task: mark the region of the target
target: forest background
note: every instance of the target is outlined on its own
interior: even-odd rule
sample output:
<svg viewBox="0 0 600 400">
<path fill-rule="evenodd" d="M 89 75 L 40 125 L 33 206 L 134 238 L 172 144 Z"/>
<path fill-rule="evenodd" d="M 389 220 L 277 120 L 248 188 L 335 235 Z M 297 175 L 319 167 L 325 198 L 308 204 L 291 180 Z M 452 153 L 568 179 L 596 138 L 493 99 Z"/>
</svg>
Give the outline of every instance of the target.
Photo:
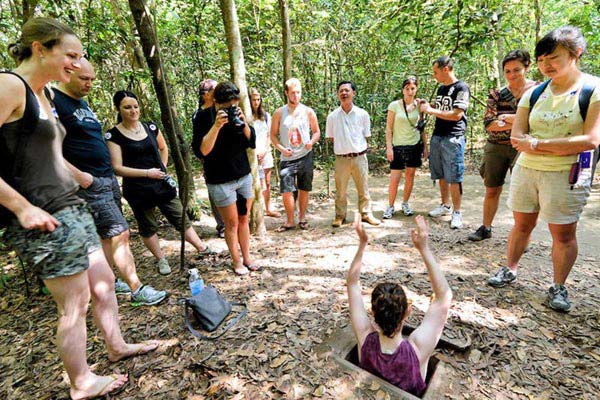
<svg viewBox="0 0 600 400">
<path fill-rule="evenodd" d="M 358 87 L 357 104 L 371 113 L 373 132 L 372 148 L 385 147 L 385 117 L 387 104 L 401 95 L 401 83 L 407 75 L 416 75 L 420 80 L 419 97 L 431 98 L 436 86 L 431 74 L 431 61 L 439 56 L 452 54 L 456 61 L 456 75 L 470 85 L 473 97 L 469 112 L 468 149 L 477 148 L 485 134 L 481 122 L 488 89 L 504 83 L 500 63 L 504 55 L 512 49 L 523 48 L 533 53 L 535 41 L 552 28 L 567 24 L 579 25 L 588 41 L 588 53 L 582 60 L 582 70 L 598 75 L 600 71 L 597 56 L 600 44 L 600 0 L 566 2 L 534 0 L 520 1 L 508 0 L 404 1 L 374 0 L 302 1 L 286 1 L 291 27 L 292 53 L 292 74 L 303 82 L 303 101 L 316 110 L 323 133 L 326 114 L 337 106 L 336 83 L 343 79 L 352 79 Z M 111 99 L 114 91 L 125 88 L 134 91 L 140 96 L 143 117 L 160 122 L 160 110 L 152 85 L 152 75 L 146 63 L 132 15 L 127 2 L 120 0 L 41 0 L 0 0 L 0 47 L 4 49 L 18 37 L 22 21 L 31 14 L 56 17 L 73 28 L 82 40 L 86 54 L 96 68 L 97 80 L 88 101 L 106 129 L 114 124 L 116 118 Z M 219 81 L 231 79 L 226 37 L 219 1 L 178 0 L 165 2 L 150 1 L 146 3 L 154 23 L 180 126 L 188 144 L 191 140 L 191 118 L 198 106 L 197 89 L 199 81 L 210 77 Z M 276 107 L 284 103 L 280 6 L 281 0 L 241 0 L 236 3 L 245 61 L 248 87 L 256 87 L 262 93 L 266 110 L 272 113 Z M 316 149 L 317 166 L 330 166 L 334 155 L 323 139 Z M 14 68 L 13 62 L 5 50 L 0 55 L 0 68 Z M 383 151 L 374 151 L 371 161 L 385 163 Z M 543 79 L 534 65 L 529 74 L 533 79 Z"/>
</svg>

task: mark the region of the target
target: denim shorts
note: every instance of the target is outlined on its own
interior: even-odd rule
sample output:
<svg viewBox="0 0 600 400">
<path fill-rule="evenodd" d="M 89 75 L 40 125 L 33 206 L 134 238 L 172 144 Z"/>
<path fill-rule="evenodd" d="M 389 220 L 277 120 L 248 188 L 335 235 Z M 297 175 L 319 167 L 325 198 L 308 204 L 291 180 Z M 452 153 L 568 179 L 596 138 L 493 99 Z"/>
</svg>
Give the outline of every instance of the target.
<svg viewBox="0 0 600 400">
<path fill-rule="evenodd" d="M 463 181 L 464 165 L 464 158 L 465 140 L 464 136 L 441 136 L 433 135 L 430 140 L 430 146 L 429 159 L 431 175 L 432 180 L 444 179 L 448 183 L 459 183 Z"/>
<path fill-rule="evenodd" d="M 250 199 L 254 198 L 253 183 L 252 175 L 249 174 L 238 179 L 220 184 L 207 184 L 208 190 L 213 199 L 216 206 L 219 207 L 226 207 L 232 204 L 236 203 L 238 195 L 246 199 Z"/>
<path fill-rule="evenodd" d="M 6 229 L 4 238 L 22 259 L 25 264 L 34 271 L 34 273 L 44 280 L 74 275 L 89 268 L 88 254 L 101 248 L 94 222 L 85 205 L 65 207 L 52 215 L 61 223 L 53 232 L 43 232 L 38 229 L 27 230 L 18 225 L 13 225 Z"/>
<path fill-rule="evenodd" d="M 308 154 L 298 159 L 290 161 L 280 161 L 280 187 L 281 193 L 292 192 L 297 190 L 310 191 L 312 190 L 313 173 L 313 151 L 310 151 Z"/>
<path fill-rule="evenodd" d="M 109 239 L 127 231 L 129 227 L 122 213 L 122 209 L 120 189 L 116 178 L 114 175 L 110 177 L 94 177 L 92 184 L 88 188 L 79 190 L 78 195 L 86 201 L 90 208 L 98 234 L 103 239 Z"/>
<path fill-rule="evenodd" d="M 409 168 L 417 168 L 421 167 L 422 163 L 421 157 L 423 153 L 423 144 L 424 143 L 420 142 L 414 145 L 400 146 L 393 146 L 393 159 L 390 163 L 390 170 L 403 170 L 408 167 Z"/>
</svg>

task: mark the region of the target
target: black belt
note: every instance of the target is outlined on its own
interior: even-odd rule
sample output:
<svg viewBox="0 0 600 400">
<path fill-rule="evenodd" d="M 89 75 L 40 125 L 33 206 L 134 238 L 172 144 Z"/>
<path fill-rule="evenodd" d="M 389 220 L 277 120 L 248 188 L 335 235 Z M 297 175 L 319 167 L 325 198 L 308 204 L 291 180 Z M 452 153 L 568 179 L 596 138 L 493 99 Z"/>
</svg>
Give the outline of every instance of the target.
<svg viewBox="0 0 600 400">
<path fill-rule="evenodd" d="M 367 151 L 367 149 L 366 149 L 361 152 L 355 153 L 350 153 L 338 155 L 335 156 L 344 157 L 356 157 L 365 154 Z"/>
</svg>

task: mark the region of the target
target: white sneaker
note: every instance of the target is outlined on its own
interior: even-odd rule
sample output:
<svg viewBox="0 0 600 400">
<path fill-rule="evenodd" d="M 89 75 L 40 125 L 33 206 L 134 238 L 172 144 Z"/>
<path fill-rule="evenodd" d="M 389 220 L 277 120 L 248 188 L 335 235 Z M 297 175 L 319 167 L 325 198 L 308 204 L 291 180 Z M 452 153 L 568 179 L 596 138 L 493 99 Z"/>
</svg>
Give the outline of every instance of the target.
<svg viewBox="0 0 600 400">
<path fill-rule="evenodd" d="M 459 211 L 457 212 L 453 212 L 451 221 L 450 226 L 453 229 L 459 229 L 463 227 L 462 216 L 461 212 Z"/>
<path fill-rule="evenodd" d="M 393 216 L 395 210 L 393 206 L 388 206 L 382 216 L 382 219 L 391 219 Z"/>
<path fill-rule="evenodd" d="M 428 213 L 430 217 L 434 217 L 435 218 L 451 214 L 452 210 L 450 206 L 447 206 L 443 204 L 440 204 L 439 206 L 432 210 Z"/>
<path fill-rule="evenodd" d="M 403 214 L 406 216 L 410 216 L 414 214 L 414 213 L 410 206 L 408 202 L 403 202 L 402 205 Z"/>
<path fill-rule="evenodd" d="M 162 257 L 158 262 L 158 270 L 161 275 L 167 275 L 171 273 L 171 269 L 166 257 Z"/>
</svg>

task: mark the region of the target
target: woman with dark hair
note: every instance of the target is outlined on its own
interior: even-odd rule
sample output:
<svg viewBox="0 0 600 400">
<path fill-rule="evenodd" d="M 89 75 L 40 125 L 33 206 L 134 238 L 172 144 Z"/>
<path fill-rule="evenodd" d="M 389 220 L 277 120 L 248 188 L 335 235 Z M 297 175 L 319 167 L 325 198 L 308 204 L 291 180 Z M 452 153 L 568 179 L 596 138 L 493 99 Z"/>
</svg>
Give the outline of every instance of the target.
<svg viewBox="0 0 600 400">
<path fill-rule="evenodd" d="M 511 178 L 508 204 L 514 214 L 514 225 L 509 235 L 507 253 L 507 264 L 487 281 L 494 287 L 503 287 L 516 279 L 519 261 L 539 218 L 547 223 L 552 239 L 553 284 L 547 292 L 547 305 L 557 311 L 568 312 L 571 308 L 565 283 L 578 254 L 576 234 L 577 223 L 589 196 L 591 183 L 592 152 L 600 143 L 600 92 L 598 79 L 579 70 L 579 60 L 586 50 L 586 43 L 578 27 L 564 26 L 548 33 L 536 45 L 535 56 L 539 70 L 550 80 L 525 92 L 519 103 L 511 134 L 511 145 L 520 153 Z"/>
<path fill-rule="evenodd" d="M 517 109 L 517 105 L 524 92 L 537 83 L 525 77 L 531 63 L 530 54 L 524 50 L 512 50 L 502 60 L 502 66 L 507 86 L 490 90 L 484 117 L 484 125 L 488 136 L 484 151 L 484 160 L 479 172 L 483 178 L 486 189 L 483 207 L 483 224 L 467 238 L 472 241 L 479 241 L 490 238 L 492 234 L 492 222 L 497 211 L 505 177 L 509 169 L 512 169 L 517 152 L 510 144 L 510 135 Z"/>
<path fill-rule="evenodd" d="M 216 80 L 210 79 L 204 79 L 199 85 L 198 95 L 199 97 L 199 107 L 192 117 L 192 124 L 193 124 L 199 113 L 203 110 L 214 106 L 214 90 L 217 84 Z M 209 202 L 211 207 L 211 211 L 215 220 L 217 234 L 220 238 L 224 238 L 225 232 L 225 225 L 222 218 L 219 213 L 211 194 L 209 192 Z"/>
<path fill-rule="evenodd" d="M 158 261 L 158 272 L 163 275 L 169 274 L 171 269 L 159 243 L 158 234 L 158 224 L 155 213 L 157 207 L 175 228 L 180 232 L 183 211 L 181 202 L 177 196 L 175 180 L 165 172 L 168 159 L 168 149 L 163 135 L 153 122 L 143 122 L 139 120 L 140 112 L 136 94 L 121 89 L 114 94 L 113 103 L 117 111 L 119 123 L 108 131 L 105 136 L 110 151 L 113 168 L 116 174 L 123 177 L 123 195 L 128 202 L 138 223 L 139 232 L 146 246 Z M 196 248 L 200 254 L 211 254 L 212 250 L 202 242 L 188 220 L 185 230 L 185 240 Z"/>
<path fill-rule="evenodd" d="M 254 127 L 256 135 L 256 144 L 259 169 L 258 173 L 261 181 L 261 186 L 263 190 L 263 196 L 265 203 L 266 215 L 272 217 L 281 217 L 280 213 L 271 209 L 271 174 L 274 163 L 270 138 L 269 132 L 271 123 L 269 114 L 264 110 L 263 103 L 260 92 L 253 88 L 249 90 L 249 94 L 252 111 L 252 115 L 248 122 Z"/>
<path fill-rule="evenodd" d="M 225 239 L 232 258 L 234 272 L 240 276 L 259 269 L 258 265 L 251 260 L 250 247 L 249 213 L 254 198 L 253 183 L 249 162 L 246 151 L 247 148 L 255 148 L 256 139 L 254 129 L 246 123 L 246 118 L 238 106 L 240 90 L 231 82 L 220 82 L 214 90 L 215 105 L 200 112 L 194 122 L 192 147 L 194 152 L 203 162 L 207 186 L 225 223 Z"/>
<path fill-rule="evenodd" d="M 421 159 L 428 156 L 428 150 L 426 135 L 423 128 L 420 124 L 421 117 L 416 96 L 418 82 L 416 77 L 410 76 L 403 81 L 402 86 L 403 98 L 389 104 L 387 114 L 385 137 L 386 137 L 386 156 L 390 164 L 390 179 L 388 191 L 389 204 L 383 214 L 382 219 L 391 219 L 395 211 L 394 205 L 399 184 L 402 178 L 402 173 L 406 168 L 406 173 L 403 194 L 402 210 L 405 216 L 413 215 L 413 211 L 409 205 L 409 201 L 413 187 L 416 170 L 422 165 Z"/>
<path fill-rule="evenodd" d="M 425 391 L 425 381 L 428 362 L 441 336 L 452 300 L 452 292 L 428 245 L 429 225 L 422 216 L 415 217 L 416 229 L 411 229 L 410 235 L 414 245 L 420 253 L 427 269 L 434 294 L 433 299 L 420 325 L 405 339 L 402 335 L 402 325 L 410 313 L 410 304 L 402 287 L 395 283 L 380 283 L 372 290 L 371 305 L 375 324 L 372 324 L 364 305 L 360 280 L 363 253 L 368 243 L 369 239 L 357 215 L 355 219 L 355 227 L 359 240 L 359 247 L 347 275 L 347 286 L 351 324 L 358 343 L 360 367 L 382 378 L 408 392 L 420 397 Z"/>
<path fill-rule="evenodd" d="M 0 199 L 2 223 L 8 226 L 3 238 L 44 283 L 52 295 L 58 310 L 56 345 L 70 381 L 70 398 L 75 399 L 93 398 L 122 390 L 128 379 L 126 373 L 103 376 L 94 374 L 87 363 L 86 352 L 86 312 L 91 297 L 94 319 L 104 338 L 109 360 L 115 362 L 126 357 L 147 353 L 157 348 L 159 343 L 129 344 L 124 341 L 119 328 L 118 306 L 114 287 L 115 277 L 103 254 L 94 223 L 83 201 L 76 194 L 78 187 L 63 158 L 62 147 L 65 130 L 58 120 L 52 102 L 52 93 L 45 87 L 51 81 L 70 82 L 72 72 L 79 69 L 83 46 L 72 30 L 58 21 L 48 18 L 31 18 L 23 25 L 21 37 L 17 43 L 9 46 L 9 52 L 19 66 L 11 72 L 0 72 Z"/>
</svg>

